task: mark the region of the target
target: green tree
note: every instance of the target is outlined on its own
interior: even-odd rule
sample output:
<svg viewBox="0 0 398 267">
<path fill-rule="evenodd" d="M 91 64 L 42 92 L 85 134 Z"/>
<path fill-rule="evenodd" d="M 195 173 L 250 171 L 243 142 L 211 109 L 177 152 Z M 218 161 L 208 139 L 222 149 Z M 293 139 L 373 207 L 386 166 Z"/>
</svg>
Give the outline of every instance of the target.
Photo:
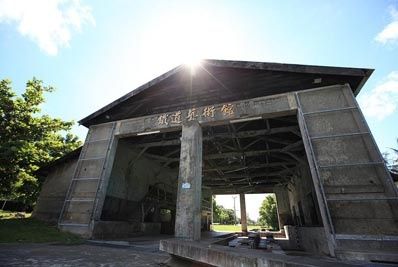
<svg viewBox="0 0 398 267">
<path fill-rule="evenodd" d="M 40 167 L 54 160 L 79 147 L 81 143 L 76 136 L 70 133 L 71 127 L 75 124 L 71 121 L 64 121 L 58 118 L 51 118 L 50 116 L 41 114 L 40 105 L 45 102 L 44 93 L 51 92 L 55 89 L 50 86 L 44 86 L 42 81 L 33 78 L 27 82 L 25 91 L 21 96 L 17 96 L 13 90 L 9 80 L 0 80 L 0 198 L 13 199 L 21 200 L 27 204 L 32 204 L 36 199 L 40 186 L 40 182 L 35 175 L 35 171 Z"/>
<path fill-rule="evenodd" d="M 387 152 L 384 152 L 382 155 L 384 159 L 384 161 L 391 174 L 396 186 L 398 186 L 398 179 L 397 181 L 398 173 L 398 148 L 390 148 L 390 149 L 393 153 L 391 154 Z M 397 140 L 396 139 L 398 145 L 398 138 Z"/>
<path fill-rule="evenodd" d="M 250 225 L 256 225 L 256 221 L 252 220 L 251 218 L 247 217 L 247 224 Z"/>
<path fill-rule="evenodd" d="M 390 162 L 389 162 L 388 166 L 391 171 L 392 172 L 398 174 L 398 149 L 396 148 L 391 148 L 391 149 L 394 153 L 394 155 Z M 397 140 L 397 145 L 398 143 L 398 138 Z"/>
<path fill-rule="evenodd" d="M 234 211 L 231 209 L 227 209 L 222 206 L 217 204 L 215 199 L 213 196 L 213 219 L 214 223 L 227 224 L 234 224 Z"/>
<path fill-rule="evenodd" d="M 271 229 L 274 230 L 278 230 L 279 228 L 278 220 L 277 207 L 275 197 L 274 195 L 268 195 L 263 201 L 259 211 L 260 217 L 259 216 L 259 221 L 261 225 Z"/>
<path fill-rule="evenodd" d="M 225 224 L 234 224 L 234 219 L 235 219 L 234 215 L 234 211 L 231 209 L 227 209 L 222 206 L 219 207 L 221 207 L 220 222 L 220 223 Z"/>
<path fill-rule="evenodd" d="M 213 202 L 212 200 L 213 210 L 213 222 L 216 223 L 220 223 L 220 219 L 221 211 L 220 207 L 222 206 L 217 205 L 215 197 L 213 195 Z"/>
</svg>

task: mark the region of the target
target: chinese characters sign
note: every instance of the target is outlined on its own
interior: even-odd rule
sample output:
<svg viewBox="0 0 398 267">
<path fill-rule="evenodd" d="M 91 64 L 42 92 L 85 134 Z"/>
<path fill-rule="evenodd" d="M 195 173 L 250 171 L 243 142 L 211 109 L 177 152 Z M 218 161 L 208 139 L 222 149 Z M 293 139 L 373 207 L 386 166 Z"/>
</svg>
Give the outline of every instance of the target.
<svg viewBox="0 0 398 267">
<path fill-rule="evenodd" d="M 196 120 L 199 118 L 215 118 L 216 114 L 220 114 L 223 116 L 231 116 L 235 114 L 235 108 L 233 104 L 225 104 L 220 107 L 209 106 L 202 108 L 193 108 L 189 109 L 186 115 L 184 116 L 181 111 L 177 111 L 173 113 L 168 113 L 162 114 L 157 117 L 157 123 L 160 127 L 162 125 L 177 124 L 181 124 L 183 120 L 190 121 Z"/>
</svg>

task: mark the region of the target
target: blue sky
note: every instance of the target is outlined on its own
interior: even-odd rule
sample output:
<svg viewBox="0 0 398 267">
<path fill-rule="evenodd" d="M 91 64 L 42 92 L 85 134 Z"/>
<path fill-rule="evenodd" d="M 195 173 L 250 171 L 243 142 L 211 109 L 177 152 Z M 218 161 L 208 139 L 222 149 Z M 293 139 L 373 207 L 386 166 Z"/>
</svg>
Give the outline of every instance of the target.
<svg viewBox="0 0 398 267">
<path fill-rule="evenodd" d="M 344 0 L 322 1 L 115 1 L 0 0 L 0 78 L 11 78 L 17 91 L 21 92 L 26 81 L 34 76 L 58 88 L 55 92 L 47 95 L 47 102 L 43 107 L 44 112 L 64 119 L 77 121 L 156 76 L 192 58 L 205 58 L 259 61 L 372 68 L 377 69 L 362 90 L 358 99 L 381 151 L 388 151 L 388 147 L 397 147 L 398 103 L 398 1 Z M 73 129 L 83 140 L 87 130 L 81 126 Z"/>
</svg>

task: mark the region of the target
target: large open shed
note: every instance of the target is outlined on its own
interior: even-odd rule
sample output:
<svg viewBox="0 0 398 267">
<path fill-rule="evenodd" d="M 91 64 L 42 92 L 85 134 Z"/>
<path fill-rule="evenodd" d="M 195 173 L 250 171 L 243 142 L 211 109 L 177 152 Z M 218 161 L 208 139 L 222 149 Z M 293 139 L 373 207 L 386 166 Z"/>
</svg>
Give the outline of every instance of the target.
<svg viewBox="0 0 398 267">
<path fill-rule="evenodd" d="M 35 211 L 36 217 L 51 221 L 57 221 L 59 228 L 90 238 L 129 237 L 137 234 L 160 233 L 174 234 L 176 239 L 162 241 L 161 248 L 171 254 L 199 261 L 204 261 L 184 254 L 192 248 L 189 242 L 201 241 L 201 232 L 210 230 L 213 194 L 240 194 L 242 213 L 242 231 L 246 232 L 245 193 L 275 193 L 278 207 L 279 225 L 291 239 L 280 243 L 284 249 L 298 249 L 318 255 L 369 260 L 392 257 L 398 248 L 397 191 L 355 98 L 373 70 L 366 69 L 218 60 L 205 60 L 193 70 L 191 66 L 182 65 L 145 84 L 83 119 L 79 122 L 90 129 L 82 148 L 42 169 L 41 173 L 47 177 Z"/>
</svg>

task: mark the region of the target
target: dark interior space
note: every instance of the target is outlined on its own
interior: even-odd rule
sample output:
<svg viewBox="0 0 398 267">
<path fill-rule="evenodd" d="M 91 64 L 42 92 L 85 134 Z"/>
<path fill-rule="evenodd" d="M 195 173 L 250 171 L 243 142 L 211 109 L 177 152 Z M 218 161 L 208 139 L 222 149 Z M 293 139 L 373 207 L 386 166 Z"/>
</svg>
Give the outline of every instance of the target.
<svg viewBox="0 0 398 267">
<path fill-rule="evenodd" d="M 140 228 L 151 226 L 154 231 L 163 234 L 172 234 L 174 230 L 176 195 L 176 186 L 178 175 L 180 144 L 179 139 L 182 132 L 167 132 L 165 133 L 137 136 L 120 139 L 118 145 L 101 218 L 102 221 L 125 221 L 130 223 L 141 224 Z"/>
</svg>

